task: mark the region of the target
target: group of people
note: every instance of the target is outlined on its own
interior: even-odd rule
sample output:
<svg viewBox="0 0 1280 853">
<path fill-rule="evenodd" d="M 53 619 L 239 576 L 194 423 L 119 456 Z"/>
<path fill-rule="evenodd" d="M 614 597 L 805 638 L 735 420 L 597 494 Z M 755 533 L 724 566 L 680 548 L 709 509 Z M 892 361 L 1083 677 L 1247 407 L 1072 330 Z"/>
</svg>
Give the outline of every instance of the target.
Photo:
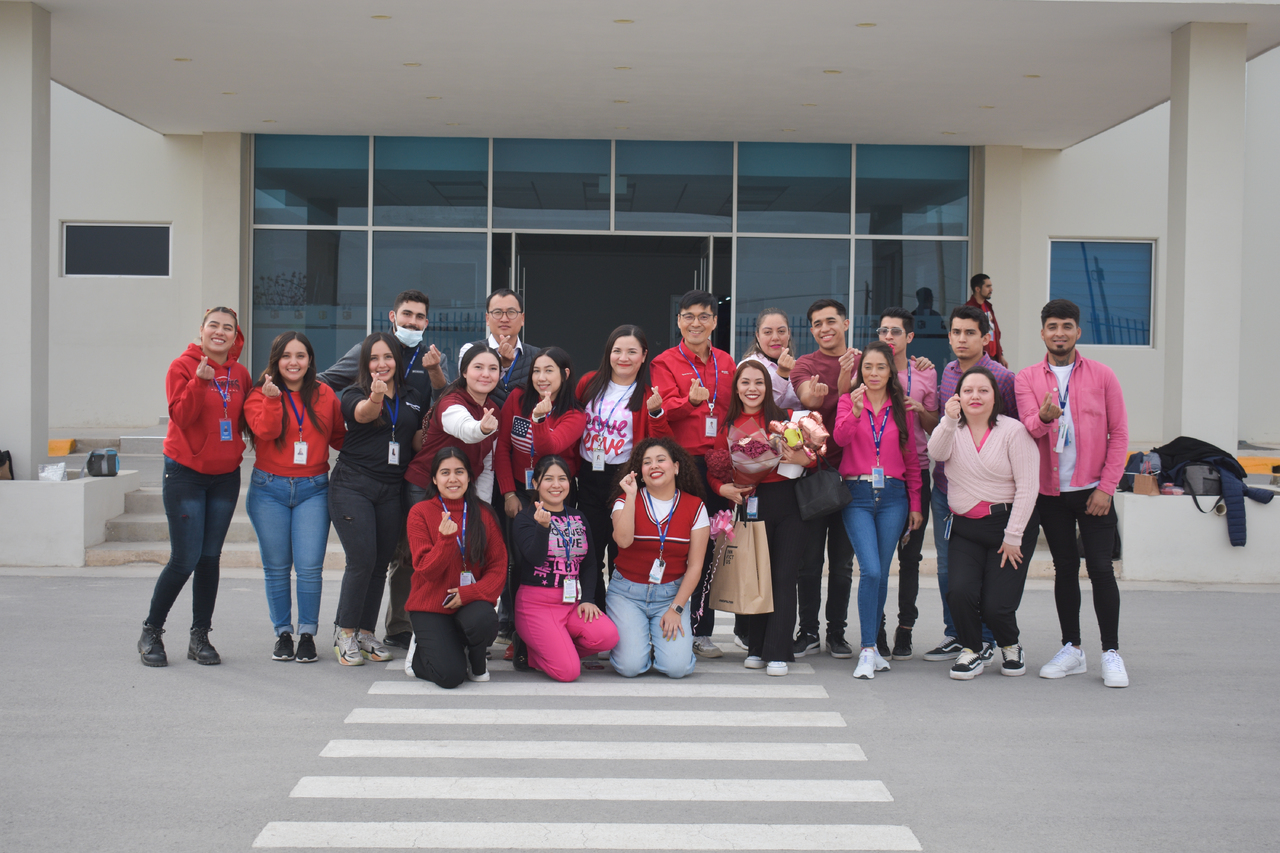
<svg viewBox="0 0 1280 853">
<path fill-rule="evenodd" d="M 334 655 L 345 666 L 392 659 L 391 645 L 407 649 L 406 672 L 444 687 L 488 679 L 489 646 L 502 642 L 515 667 L 569 682 L 603 656 L 626 678 L 654 669 L 676 679 L 723 652 L 712 640 L 715 611 L 708 599 L 715 554 L 711 520 L 725 514 L 765 525 L 773 600 L 772 613 L 735 617 L 733 632 L 750 668 L 783 677 L 791 661 L 823 650 L 820 614 L 824 562 L 828 569 L 825 644 L 833 658 L 858 658 L 853 675 L 867 680 L 912 656 L 923 540 L 932 513 L 945 636 L 923 659 L 952 662 L 951 678 L 970 680 L 996 661 L 1005 676 L 1026 672 L 1016 614 L 1041 528 L 1052 552 L 1062 647 L 1039 671 L 1047 679 L 1086 672 L 1080 625 L 1078 527 L 1101 633 L 1103 683 L 1120 688 L 1129 682 L 1118 648 L 1119 595 L 1111 562 L 1116 532 L 1115 492 L 1128 450 L 1123 398 L 1112 370 L 1078 353 L 1079 308 L 1055 299 L 1040 312 L 1047 357 L 1013 375 L 992 340 L 991 279 L 979 274 L 972 282 L 975 299 L 951 312 L 947 331 L 954 358 L 941 370 L 909 353 L 917 318 L 901 307 L 883 310 L 874 340 L 861 351 L 849 346 L 847 307 L 832 298 L 815 301 L 806 312 L 817 350 L 794 358 L 788 316 L 776 308 L 759 312 L 753 345 L 740 363 L 713 345 L 719 309 L 711 293 L 691 290 L 679 301 L 677 346 L 651 356 L 644 330 L 624 324 L 610 333 L 598 368 L 579 376 L 563 348 L 535 348 L 522 339 L 523 302 L 512 290 L 495 290 L 485 303 L 489 336 L 461 347 L 456 380 L 448 381 L 440 351 L 424 342 L 430 300 L 417 290 L 400 293 L 390 314 L 392 331 L 373 333 L 322 374 L 304 333 L 281 333 L 257 381 L 237 359 L 244 341 L 233 309 L 206 311 L 199 337 L 169 368 L 163 493 L 173 551 L 156 584 L 138 648 L 143 664 L 165 666 L 164 623 L 180 589 L 194 575 L 189 657 L 204 665 L 221 662 L 209 639 L 222 545 L 237 501 L 246 440 L 256 452 L 246 504 L 260 544 L 276 660 L 315 661 L 323 560 L 331 520 L 347 556 L 333 634 Z M 795 481 L 825 467 L 836 470 L 848 499 L 843 508 L 814 518 L 803 515 Z M 777 427 L 815 413 L 829 432 L 824 447 L 773 438 Z M 885 613 L 894 552 L 899 558 L 898 619 L 890 644 Z M 855 556 L 858 566 L 858 651 L 845 640 Z M 383 640 L 377 636 L 385 586 L 390 588 Z M 297 643 L 290 585 L 296 575 Z"/>
</svg>

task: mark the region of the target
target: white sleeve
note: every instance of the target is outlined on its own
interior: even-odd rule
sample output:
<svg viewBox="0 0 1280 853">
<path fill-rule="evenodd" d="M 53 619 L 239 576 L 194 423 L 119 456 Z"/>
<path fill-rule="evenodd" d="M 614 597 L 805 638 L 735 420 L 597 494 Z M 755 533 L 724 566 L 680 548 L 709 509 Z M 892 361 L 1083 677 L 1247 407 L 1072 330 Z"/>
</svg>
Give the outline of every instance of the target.
<svg viewBox="0 0 1280 853">
<path fill-rule="evenodd" d="M 493 449 L 484 458 L 482 466 L 482 472 L 477 479 L 477 492 L 482 500 L 488 501 L 488 496 L 493 494 L 494 479 L 493 464 Z"/>
<path fill-rule="evenodd" d="M 696 530 L 705 528 L 709 528 L 709 519 L 705 504 L 701 504 L 699 510 L 698 514 L 691 529 Z"/>
<path fill-rule="evenodd" d="M 460 347 L 458 355 L 458 362 L 459 372 L 461 372 L 461 367 L 462 359 L 466 352 L 471 348 L 472 344 L 470 343 L 466 343 Z"/>
<path fill-rule="evenodd" d="M 446 433 L 461 440 L 469 445 L 479 443 L 487 437 L 480 428 L 480 422 L 471 416 L 465 407 L 461 405 L 452 405 L 443 412 L 441 418 L 442 427 Z"/>
<path fill-rule="evenodd" d="M 613 505 L 611 510 L 611 514 L 625 508 L 625 497 L 616 500 Z"/>
</svg>

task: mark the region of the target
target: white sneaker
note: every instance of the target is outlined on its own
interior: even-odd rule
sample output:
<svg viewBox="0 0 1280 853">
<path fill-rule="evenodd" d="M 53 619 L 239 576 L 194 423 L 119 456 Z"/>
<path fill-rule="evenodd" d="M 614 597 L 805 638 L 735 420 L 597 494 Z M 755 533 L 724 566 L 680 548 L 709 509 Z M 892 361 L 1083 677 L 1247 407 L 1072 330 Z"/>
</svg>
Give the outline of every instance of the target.
<svg viewBox="0 0 1280 853">
<path fill-rule="evenodd" d="M 750 669 L 762 669 L 766 667 L 766 662 L 759 656 L 754 655 L 746 657 L 744 664 L 745 668 Z"/>
<path fill-rule="evenodd" d="M 1129 686 L 1129 680 L 1123 660 L 1116 650 L 1108 650 L 1103 653 L 1101 661 L 1104 685 L 1108 687 L 1121 688 Z"/>
<path fill-rule="evenodd" d="M 723 652 L 709 637 L 694 637 L 693 648 L 694 653 L 700 657 L 707 658 L 718 658 L 722 656 Z"/>
<path fill-rule="evenodd" d="M 745 640 L 739 635 L 734 635 L 734 643 L 735 647 L 743 650 L 747 650 L 748 646 Z"/>
<path fill-rule="evenodd" d="M 490 673 L 486 670 L 480 674 L 473 673 L 469 662 L 465 664 L 465 673 L 467 681 L 476 682 L 488 682 L 490 679 Z"/>
<path fill-rule="evenodd" d="M 772 661 L 767 663 L 766 674 L 769 676 L 786 676 L 788 673 L 788 664 L 784 661 Z"/>
<path fill-rule="evenodd" d="M 392 660 L 393 656 L 389 648 L 372 633 L 361 631 L 356 634 L 359 650 L 364 658 L 372 661 L 379 662 Z"/>
<path fill-rule="evenodd" d="M 891 669 L 889 662 L 876 651 L 875 654 L 875 672 L 887 671 Z"/>
<path fill-rule="evenodd" d="M 875 649 L 862 649 L 859 657 L 859 661 L 854 672 L 854 677 L 864 679 L 873 679 L 876 668 L 876 659 L 878 656 Z"/>
<path fill-rule="evenodd" d="M 416 634 L 411 639 L 404 666 L 404 672 L 410 677 L 415 677 L 413 666 L 413 661 L 416 649 Z"/>
<path fill-rule="evenodd" d="M 339 662 L 343 665 L 350 666 L 364 665 L 364 659 L 361 653 L 357 637 L 358 632 L 346 636 L 340 628 L 335 633 L 334 649 Z"/>
<path fill-rule="evenodd" d="M 1085 653 L 1068 642 L 1052 659 L 1042 667 L 1039 673 L 1040 677 L 1050 679 L 1062 678 L 1069 675 L 1084 674 L 1087 670 Z"/>
</svg>

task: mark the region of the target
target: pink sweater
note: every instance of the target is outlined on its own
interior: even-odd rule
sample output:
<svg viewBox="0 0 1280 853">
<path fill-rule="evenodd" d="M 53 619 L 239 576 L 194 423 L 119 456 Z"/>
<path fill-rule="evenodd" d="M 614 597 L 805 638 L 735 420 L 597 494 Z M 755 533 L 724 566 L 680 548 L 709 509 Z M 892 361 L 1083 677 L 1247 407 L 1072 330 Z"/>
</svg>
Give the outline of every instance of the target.
<svg viewBox="0 0 1280 853">
<path fill-rule="evenodd" d="M 968 428 L 961 421 L 944 415 L 928 443 L 929 455 L 936 461 L 945 462 L 949 485 L 947 496 L 950 508 L 956 515 L 968 512 L 980 502 L 1014 503 L 1005 528 L 1004 542 L 1020 546 L 1026 525 L 1034 511 L 1039 491 L 1039 453 L 1035 443 L 1023 425 L 1017 420 L 1001 415 L 987 437 L 979 454 Z"/>
<path fill-rule="evenodd" d="M 849 394 L 840 395 L 835 422 L 829 441 L 838 445 L 842 452 L 838 472 L 843 476 L 870 475 L 876 464 L 876 455 L 869 412 L 870 406 L 865 403 L 862 415 L 855 418 L 852 413 L 852 401 Z M 887 420 L 881 443 L 880 464 L 886 476 L 906 481 L 909 512 L 920 512 L 922 480 L 919 460 L 909 439 L 906 456 L 902 453 L 896 424 L 891 414 Z M 915 414 L 908 409 L 906 421 L 908 434 L 915 432 Z"/>
</svg>

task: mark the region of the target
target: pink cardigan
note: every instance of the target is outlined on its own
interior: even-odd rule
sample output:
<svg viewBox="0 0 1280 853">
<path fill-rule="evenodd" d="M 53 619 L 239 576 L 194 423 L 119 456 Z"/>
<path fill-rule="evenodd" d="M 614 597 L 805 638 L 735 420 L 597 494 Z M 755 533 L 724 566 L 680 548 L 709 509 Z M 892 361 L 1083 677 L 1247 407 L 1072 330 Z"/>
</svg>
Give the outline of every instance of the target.
<svg viewBox="0 0 1280 853">
<path fill-rule="evenodd" d="M 871 405 L 865 402 L 863 416 L 857 417 L 852 416 L 852 401 L 849 394 L 840 395 L 835 422 L 829 441 L 834 442 L 843 450 L 838 471 L 843 476 L 870 475 L 876 463 L 876 454 L 872 434 L 871 420 L 866 414 Z M 912 439 L 907 439 L 908 451 L 904 458 L 895 421 L 890 414 L 885 427 L 881 444 L 881 465 L 886 476 L 904 480 L 907 487 L 909 512 L 920 512 L 922 480 L 919 460 Z M 906 420 L 907 432 L 912 435 L 915 430 L 915 415 L 908 409 Z"/>
<path fill-rule="evenodd" d="M 1034 511 L 1039 491 L 1039 453 L 1035 443 L 1023 425 L 1017 420 L 1001 415 L 987 437 L 980 454 L 963 420 L 950 418 L 944 414 L 928 442 L 929 455 L 936 461 L 945 462 L 949 485 L 947 496 L 950 508 L 956 515 L 968 512 L 983 500 L 992 503 L 1013 503 L 1004 534 L 1004 543 L 1020 546 L 1026 525 Z"/>
</svg>

